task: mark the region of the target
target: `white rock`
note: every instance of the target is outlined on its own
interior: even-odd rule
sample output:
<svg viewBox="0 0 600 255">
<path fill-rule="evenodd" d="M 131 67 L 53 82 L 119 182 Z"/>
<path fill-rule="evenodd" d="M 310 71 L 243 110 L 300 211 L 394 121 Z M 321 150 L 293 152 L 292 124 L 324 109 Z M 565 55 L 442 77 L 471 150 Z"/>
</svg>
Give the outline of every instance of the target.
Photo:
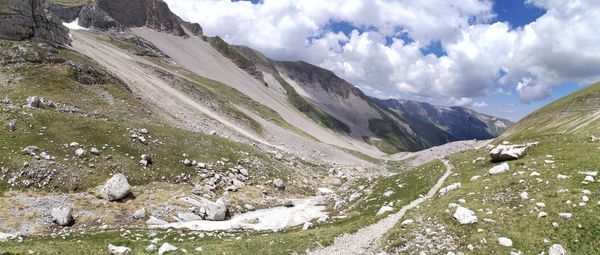
<svg viewBox="0 0 600 255">
<path fill-rule="evenodd" d="M 159 249 L 158 251 L 158 255 L 162 255 L 170 252 L 178 250 L 178 248 L 168 243 L 164 243 Z"/>
<path fill-rule="evenodd" d="M 144 128 L 142 128 L 141 130 L 140 128 L 140 133 L 143 134 L 148 134 L 149 133 L 148 129 Z"/>
<path fill-rule="evenodd" d="M 16 236 L 12 234 L 4 233 L 0 232 L 0 242 L 3 242 L 16 238 Z"/>
<path fill-rule="evenodd" d="M 376 216 L 379 216 L 385 214 L 385 213 L 393 211 L 393 207 L 387 206 L 382 206 L 378 211 L 376 214 Z"/>
<path fill-rule="evenodd" d="M 570 178 L 570 176 L 559 174 L 558 173 L 557 178 L 562 180 Z"/>
<path fill-rule="evenodd" d="M 524 192 L 520 193 L 520 198 L 524 200 L 525 200 L 529 199 L 528 194 L 527 192 Z"/>
<path fill-rule="evenodd" d="M 146 154 L 142 154 L 144 155 L 141 155 L 139 163 L 140 165 L 147 166 L 152 165 L 152 160 L 150 156 Z"/>
<path fill-rule="evenodd" d="M 177 216 L 181 221 L 186 222 L 193 221 L 202 220 L 203 218 L 193 213 L 188 212 L 184 212 L 182 213 L 178 213 Z"/>
<path fill-rule="evenodd" d="M 585 177 L 584 180 L 586 182 L 594 182 L 594 177 L 590 175 L 589 175 Z"/>
<path fill-rule="evenodd" d="M 203 247 L 198 247 L 194 249 L 194 251 L 199 252 L 203 252 Z"/>
<path fill-rule="evenodd" d="M 582 201 L 584 202 L 588 202 L 589 201 L 589 197 L 584 195 L 583 197 L 582 195 Z"/>
<path fill-rule="evenodd" d="M 503 173 L 509 170 L 510 168 L 508 164 L 506 163 L 504 163 L 493 167 L 489 170 L 489 174 L 493 175 Z"/>
<path fill-rule="evenodd" d="M 94 155 L 100 155 L 100 151 L 95 147 L 94 147 L 90 149 L 90 153 Z"/>
<path fill-rule="evenodd" d="M 572 213 L 559 213 L 559 216 L 564 218 L 568 219 L 572 217 Z"/>
<path fill-rule="evenodd" d="M 540 218 L 548 216 L 547 215 L 547 213 L 545 212 L 539 212 L 538 217 Z"/>
<path fill-rule="evenodd" d="M 461 187 L 461 183 L 457 183 L 459 182 L 455 183 L 454 183 L 446 187 L 440 189 L 439 192 L 440 197 L 445 195 L 449 191 L 457 189 Z"/>
<path fill-rule="evenodd" d="M 76 156 L 80 158 L 84 158 L 86 155 L 85 149 L 84 151 L 82 148 L 80 148 L 75 151 L 75 156 Z"/>
<path fill-rule="evenodd" d="M 513 243 L 511 239 L 504 237 L 500 237 L 499 239 L 498 237 L 498 242 L 501 246 L 510 247 L 514 244 Z"/>
<path fill-rule="evenodd" d="M 149 252 L 153 252 L 157 250 L 157 246 L 155 244 L 152 244 L 148 245 L 145 249 L 145 251 Z"/>
<path fill-rule="evenodd" d="M 131 187 L 128 182 L 125 176 L 119 173 L 112 176 L 101 189 L 101 193 L 103 198 L 109 201 L 113 201 L 121 199 L 129 195 L 131 191 Z"/>
<path fill-rule="evenodd" d="M 312 223 L 310 222 L 305 222 L 303 225 L 302 230 L 307 230 L 312 227 Z"/>
<path fill-rule="evenodd" d="M 410 225 L 414 223 L 414 220 L 410 219 L 408 219 L 403 221 L 402 221 L 401 225 Z"/>
<path fill-rule="evenodd" d="M 477 175 L 476 176 L 472 176 L 470 180 L 470 181 L 474 181 L 478 180 L 481 176 Z"/>
<path fill-rule="evenodd" d="M 285 189 L 285 185 L 283 180 L 279 179 L 274 179 L 273 182 L 272 182 L 275 187 L 279 190 L 283 190 Z"/>
<path fill-rule="evenodd" d="M 137 210 L 133 213 L 132 217 L 135 219 L 141 219 L 145 218 L 146 211 L 145 208 L 142 208 Z"/>
<path fill-rule="evenodd" d="M 531 143 L 527 144 L 513 145 L 507 144 L 503 144 L 499 145 L 491 150 L 489 154 L 493 162 L 499 162 L 518 159 L 523 157 L 528 147 L 529 147 L 534 145 L 538 143 Z"/>
<path fill-rule="evenodd" d="M 147 225 L 164 225 L 168 224 L 168 222 L 157 218 L 153 216 L 150 216 L 150 217 L 146 222 Z"/>
<path fill-rule="evenodd" d="M 76 142 L 72 142 L 68 145 L 71 147 L 78 147 L 79 145 L 80 144 Z"/>
<path fill-rule="evenodd" d="M 68 206 L 63 206 L 65 207 L 54 208 L 52 209 L 51 214 L 52 218 L 54 222 L 61 226 L 68 226 L 72 221 L 73 220 L 72 215 L 72 208 Z"/>
<path fill-rule="evenodd" d="M 395 192 L 391 191 L 387 191 L 383 193 L 383 196 L 388 197 L 389 197 Z"/>
<path fill-rule="evenodd" d="M 472 224 L 477 222 L 477 218 L 472 210 L 469 209 L 464 207 L 458 206 L 453 216 L 456 220 L 458 220 L 460 224 Z"/>
<path fill-rule="evenodd" d="M 184 165 L 187 166 L 192 166 L 192 161 L 188 160 L 190 159 L 185 159 L 183 162 Z"/>
<path fill-rule="evenodd" d="M 549 249 L 548 253 L 550 254 L 548 255 L 563 255 L 567 254 L 567 251 L 561 246 L 563 245 L 557 244 L 553 244 Z"/>
<path fill-rule="evenodd" d="M 593 176 L 597 176 L 598 172 L 596 171 L 579 171 L 581 172 L 577 172 L 580 174 Z"/>
<path fill-rule="evenodd" d="M 539 207 L 545 207 L 546 206 L 545 203 L 541 202 L 536 203 L 536 206 Z"/>
<path fill-rule="evenodd" d="M 108 250 L 110 254 L 117 255 L 122 255 L 131 254 L 131 249 L 127 247 L 121 246 L 115 246 L 111 244 L 108 245 Z"/>
<path fill-rule="evenodd" d="M 530 176 L 534 177 L 541 176 L 541 174 L 535 171 L 531 173 Z"/>
</svg>

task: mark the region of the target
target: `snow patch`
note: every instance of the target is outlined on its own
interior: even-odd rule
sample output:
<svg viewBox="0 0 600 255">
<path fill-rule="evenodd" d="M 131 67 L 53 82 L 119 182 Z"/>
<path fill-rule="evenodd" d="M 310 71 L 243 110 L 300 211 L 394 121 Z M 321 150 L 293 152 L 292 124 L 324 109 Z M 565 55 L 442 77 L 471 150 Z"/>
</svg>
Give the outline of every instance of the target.
<svg viewBox="0 0 600 255">
<path fill-rule="evenodd" d="M 83 27 L 78 24 L 78 19 L 75 19 L 73 22 L 69 23 L 64 23 L 62 24 L 70 30 L 90 30 L 87 28 Z"/>
<path fill-rule="evenodd" d="M 295 207 L 280 207 L 258 210 L 251 212 L 236 215 L 229 220 L 223 221 L 214 221 L 200 220 L 185 222 L 178 222 L 159 225 L 151 225 L 150 228 L 155 228 L 166 229 L 170 228 L 179 229 L 187 229 L 195 231 L 223 231 L 242 228 L 260 231 L 269 230 L 278 230 L 293 226 L 301 225 L 314 219 L 325 218 L 329 216 L 325 213 L 326 207 L 322 205 L 322 197 L 312 197 L 303 199 L 291 199 L 294 203 Z"/>
</svg>

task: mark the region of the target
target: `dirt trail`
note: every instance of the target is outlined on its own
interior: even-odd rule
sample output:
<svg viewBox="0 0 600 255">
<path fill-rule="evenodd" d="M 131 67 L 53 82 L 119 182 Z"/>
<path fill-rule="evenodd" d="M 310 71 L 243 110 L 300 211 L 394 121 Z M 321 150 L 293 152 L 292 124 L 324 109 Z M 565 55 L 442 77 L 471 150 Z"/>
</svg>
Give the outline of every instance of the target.
<svg viewBox="0 0 600 255">
<path fill-rule="evenodd" d="M 392 214 L 376 223 L 361 229 L 353 234 L 345 234 L 336 238 L 333 245 L 309 252 L 308 254 L 315 255 L 326 255 L 331 254 L 342 255 L 346 254 L 350 255 L 361 254 L 377 254 L 378 242 L 405 214 L 409 210 L 414 208 L 433 197 L 441 187 L 448 176 L 452 173 L 453 167 L 447 160 L 442 160 L 447 169 L 445 173 L 429 191 L 426 195 L 415 200 L 403 207 L 397 212 Z"/>
</svg>

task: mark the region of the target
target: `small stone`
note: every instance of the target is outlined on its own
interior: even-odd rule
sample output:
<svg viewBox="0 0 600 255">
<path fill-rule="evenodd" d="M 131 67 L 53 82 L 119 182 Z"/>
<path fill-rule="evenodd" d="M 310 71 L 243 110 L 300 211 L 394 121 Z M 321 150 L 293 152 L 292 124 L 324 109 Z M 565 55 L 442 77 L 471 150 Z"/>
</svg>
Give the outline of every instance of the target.
<svg viewBox="0 0 600 255">
<path fill-rule="evenodd" d="M 142 208 L 137 210 L 133 213 L 132 217 L 135 219 L 141 219 L 145 218 L 146 211 L 145 208 Z"/>
<path fill-rule="evenodd" d="M 549 249 L 548 253 L 550 254 L 548 255 L 563 255 L 567 254 L 566 248 L 565 250 L 562 245 L 558 244 L 553 244 Z"/>
<path fill-rule="evenodd" d="M 142 154 L 144 155 L 141 155 L 140 159 L 139 164 L 143 166 L 147 166 L 152 165 L 153 162 L 150 156 L 146 154 Z"/>
<path fill-rule="evenodd" d="M 84 158 L 86 157 L 86 153 L 84 149 L 80 148 L 75 151 L 75 155 L 80 158 Z"/>
<path fill-rule="evenodd" d="M 507 163 L 504 163 L 493 167 L 489 170 L 489 174 L 493 175 L 503 173 L 511 169 Z"/>
<path fill-rule="evenodd" d="M 13 132 L 16 131 L 17 127 L 17 121 L 18 120 L 14 119 L 10 121 L 9 122 L 6 126 L 6 128 L 9 132 Z"/>
<path fill-rule="evenodd" d="M 279 190 L 283 190 L 285 189 L 285 185 L 283 180 L 279 179 L 274 179 L 273 182 L 272 182 L 275 187 Z"/>
<path fill-rule="evenodd" d="M 63 206 L 65 207 L 53 208 L 51 214 L 53 221 L 59 225 L 60 226 L 66 226 L 70 225 L 73 219 L 72 216 L 72 208 L 68 206 Z"/>
<path fill-rule="evenodd" d="M 499 239 L 498 237 L 498 243 L 502 246 L 507 247 L 511 247 L 513 244 L 512 240 L 508 238 L 504 237 L 500 237 Z"/>
<path fill-rule="evenodd" d="M 472 210 L 469 209 L 464 207 L 458 206 L 453 216 L 456 220 L 458 220 L 460 224 L 471 224 L 476 223 L 478 219 L 477 218 Z"/>
<path fill-rule="evenodd" d="M 145 251 L 149 252 L 153 252 L 157 250 L 157 246 L 155 244 L 152 244 L 148 245 L 145 249 Z"/>
<path fill-rule="evenodd" d="M 94 147 L 90 149 L 90 153 L 97 156 L 100 155 L 100 151 L 96 148 Z"/>
<path fill-rule="evenodd" d="M 159 249 L 158 251 L 158 255 L 162 255 L 170 252 L 178 250 L 178 248 L 168 243 L 164 243 Z"/>
<path fill-rule="evenodd" d="M 284 201 L 282 205 L 286 207 L 294 207 L 294 203 L 293 200 L 288 199 Z"/>
<path fill-rule="evenodd" d="M 108 245 L 108 250 L 110 254 L 115 255 L 122 255 L 131 254 L 131 249 L 127 247 L 121 246 L 115 246 L 111 244 Z"/>
<path fill-rule="evenodd" d="M 148 134 L 149 132 L 149 130 L 145 128 L 141 128 L 143 129 L 140 129 L 140 133 L 143 134 Z"/>
</svg>

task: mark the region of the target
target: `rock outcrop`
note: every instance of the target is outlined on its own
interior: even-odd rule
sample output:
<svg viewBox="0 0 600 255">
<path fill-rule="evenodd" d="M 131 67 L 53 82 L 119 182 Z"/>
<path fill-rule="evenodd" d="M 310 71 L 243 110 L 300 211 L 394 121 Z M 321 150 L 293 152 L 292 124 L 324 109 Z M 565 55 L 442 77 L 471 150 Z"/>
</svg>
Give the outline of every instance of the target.
<svg viewBox="0 0 600 255">
<path fill-rule="evenodd" d="M 28 40 L 47 43 L 54 46 L 59 46 L 71 43 L 68 31 L 59 21 L 58 17 L 56 17 L 48 10 L 48 6 L 46 0 L 4 0 L 0 2 L 0 38 L 11 40 Z"/>
<path fill-rule="evenodd" d="M 180 18 L 173 14 L 170 10 L 167 4 L 161 0 L 132 0 L 128 1 L 116 0 L 100 0 L 97 6 L 115 20 L 126 27 L 140 27 L 144 26 L 156 30 L 171 33 L 178 36 L 186 36 L 187 34 L 180 23 Z"/>
</svg>

